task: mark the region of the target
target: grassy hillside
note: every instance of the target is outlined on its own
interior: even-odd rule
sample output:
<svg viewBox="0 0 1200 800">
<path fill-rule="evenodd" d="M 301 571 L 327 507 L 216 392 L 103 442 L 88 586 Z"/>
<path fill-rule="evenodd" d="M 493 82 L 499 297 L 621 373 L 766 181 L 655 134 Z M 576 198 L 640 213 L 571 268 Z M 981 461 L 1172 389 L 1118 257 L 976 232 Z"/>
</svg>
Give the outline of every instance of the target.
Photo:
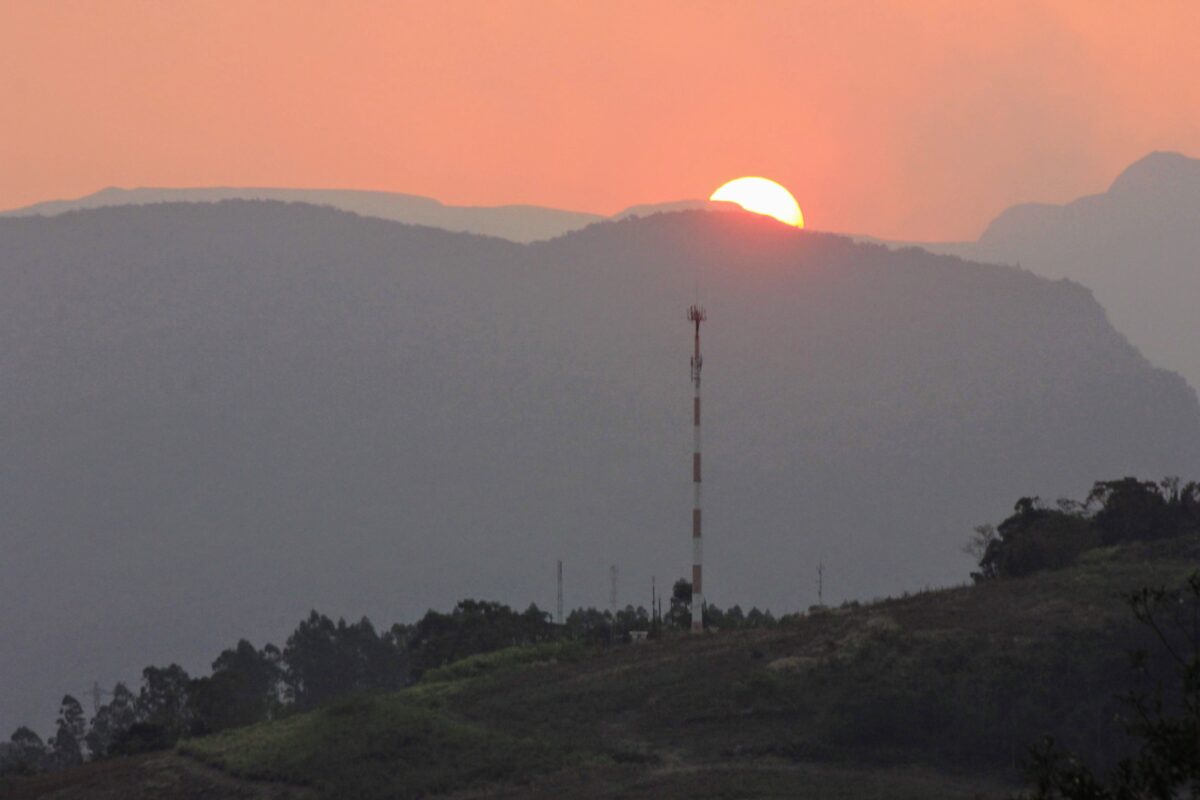
<svg viewBox="0 0 1200 800">
<path fill-rule="evenodd" d="M 1020 779 L 1019 764 L 1026 746 L 1045 732 L 1097 760 L 1107 760 L 1126 744 L 1113 724 L 1117 694 L 1129 685 L 1127 650 L 1144 642 L 1120 595 L 1141 586 L 1178 583 L 1196 566 L 1200 539 L 1190 538 L 1090 552 L 1072 569 L 816 613 L 774 629 L 679 637 L 602 652 L 586 651 L 574 644 L 505 651 L 468 660 L 430 674 L 420 685 L 398 693 L 347 699 L 314 712 L 184 743 L 182 752 L 234 775 L 310 786 L 323 797 L 356 798 L 452 796 L 641 797 L 892 797 L 949 798 L 1002 795 Z"/>
<path fill-rule="evenodd" d="M 157 800 L 317 800 L 312 789 L 277 783 L 257 782 L 240 779 L 176 754 L 160 752 L 126 758 L 112 759 L 91 763 L 65 771 L 49 773 L 23 778 L 0 778 L 0 798 L 7 800 Z"/>
</svg>

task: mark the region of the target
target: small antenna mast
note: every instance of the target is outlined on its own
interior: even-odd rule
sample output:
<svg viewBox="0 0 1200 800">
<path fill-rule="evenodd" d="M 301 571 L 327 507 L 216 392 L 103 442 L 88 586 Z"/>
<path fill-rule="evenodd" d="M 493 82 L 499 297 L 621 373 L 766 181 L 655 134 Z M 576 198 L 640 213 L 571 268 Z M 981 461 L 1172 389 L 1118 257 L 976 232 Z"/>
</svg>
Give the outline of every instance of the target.
<svg viewBox="0 0 1200 800">
<path fill-rule="evenodd" d="M 610 606 L 614 621 L 615 621 L 617 613 L 617 595 L 618 569 L 616 565 L 610 566 Z"/>
<path fill-rule="evenodd" d="M 564 624 L 563 580 L 563 563 L 561 559 L 557 561 L 557 602 L 556 606 L 557 618 L 557 623 L 560 625 Z"/>
</svg>

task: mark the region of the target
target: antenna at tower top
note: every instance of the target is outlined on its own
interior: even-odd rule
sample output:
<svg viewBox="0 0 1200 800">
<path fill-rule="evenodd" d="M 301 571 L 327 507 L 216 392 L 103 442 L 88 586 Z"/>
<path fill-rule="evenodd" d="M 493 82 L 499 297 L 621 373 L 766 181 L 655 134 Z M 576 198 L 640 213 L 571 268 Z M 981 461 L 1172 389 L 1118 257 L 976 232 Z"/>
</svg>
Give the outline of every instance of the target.
<svg viewBox="0 0 1200 800">
<path fill-rule="evenodd" d="M 694 323 L 695 329 L 695 346 L 694 353 L 691 359 L 691 378 L 698 391 L 700 380 L 700 374 L 703 361 L 700 351 L 700 323 L 706 320 L 706 311 L 702 306 L 693 305 L 688 308 L 687 317 L 689 321 Z"/>
</svg>

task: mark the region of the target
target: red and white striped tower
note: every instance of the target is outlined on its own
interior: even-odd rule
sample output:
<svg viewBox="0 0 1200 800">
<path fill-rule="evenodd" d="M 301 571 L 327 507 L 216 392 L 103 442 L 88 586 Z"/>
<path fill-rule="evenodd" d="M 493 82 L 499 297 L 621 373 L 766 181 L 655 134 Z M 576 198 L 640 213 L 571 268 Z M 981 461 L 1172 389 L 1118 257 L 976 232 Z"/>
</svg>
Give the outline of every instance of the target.
<svg viewBox="0 0 1200 800">
<path fill-rule="evenodd" d="M 695 326 L 694 354 L 691 359 L 691 377 L 694 388 L 693 426 L 694 432 L 693 473 L 694 497 L 692 535 L 693 548 L 691 626 L 693 633 L 703 632 L 703 613 L 704 599 L 702 579 L 702 519 L 701 502 L 702 498 L 701 437 L 701 369 L 703 361 L 700 350 L 700 325 L 706 318 L 705 310 L 696 304 L 688 308 L 688 319 Z"/>
</svg>

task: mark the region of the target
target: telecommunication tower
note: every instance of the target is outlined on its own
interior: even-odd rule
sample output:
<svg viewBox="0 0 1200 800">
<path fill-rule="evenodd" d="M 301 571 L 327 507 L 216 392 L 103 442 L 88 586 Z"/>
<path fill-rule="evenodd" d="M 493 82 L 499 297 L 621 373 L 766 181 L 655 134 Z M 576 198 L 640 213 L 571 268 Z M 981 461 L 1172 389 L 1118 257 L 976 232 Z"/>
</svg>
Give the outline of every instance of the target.
<svg viewBox="0 0 1200 800">
<path fill-rule="evenodd" d="M 692 528 L 693 556 L 692 579 L 691 628 L 694 633 L 703 632 L 703 613 L 704 599 L 702 577 L 702 483 L 701 452 L 702 448 L 701 429 L 701 370 L 703 362 L 700 347 L 700 324 L 707 319 L 704 307 L 693 305 L 688 310 L 687 319 L 694 324 L 694 353 L 691 359 L 691 378 L 694 389 L 693 420 L 694 439 L 693 474 L 694 498 Z"/>
</svg>

